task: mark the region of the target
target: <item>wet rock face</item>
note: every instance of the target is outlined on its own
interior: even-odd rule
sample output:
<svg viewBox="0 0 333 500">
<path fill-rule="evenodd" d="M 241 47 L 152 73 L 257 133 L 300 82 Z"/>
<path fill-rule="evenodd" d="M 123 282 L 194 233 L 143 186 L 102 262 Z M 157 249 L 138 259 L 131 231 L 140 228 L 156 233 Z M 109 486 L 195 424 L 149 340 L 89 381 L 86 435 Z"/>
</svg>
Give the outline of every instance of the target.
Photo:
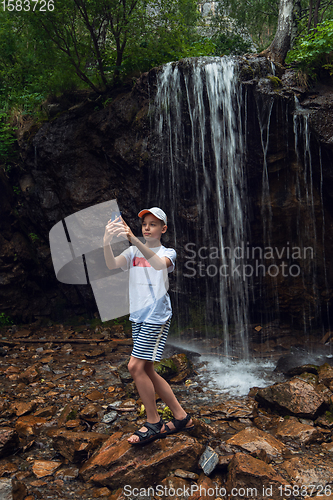
<svg viewBox="0 0 333 500">
<path fill-rule="evenodd" d="M 0 176 L 0 205 L 2 216 L 0 224 L 0 282 L 3 286 L 0 295 L 1 310 L 27 320 L 40 315 L 73 315 L 95 309 L 94 300 L 88 287 L 62 285 L 55 280 L 49 248 L 48 233 L 54 224 L 68 215 L 97 203 L 117 198 L 126 219 L 133 228 L 137 228 L 137 213 L 148 197 L 147 186 L 153 161 L 149 108 L 156 91 L 156 75 L 159 70 L 155 68 L 148 74 L 144 74 L 133 88 L 113 97 L 110 103 L 103 107 L 87 98 L 81 102 L 67 102 L 61 108 L 62 113 L 36 130 L 35 125 L 29 130 L 19 132 L 19 142 L 22 165 L 21 171 L 13 172 L 9 183 L 3 172 Z M 255 313 L 259 314 L 278 302 L 281 313 L 293 318 L 296 324 L 303 323 L 304 303 L 310 304 L 305 314 L 320 310 L 325 311 L 332 300 L 331 287 L 333 276 L 330 270 L 332 266 L 330 249 L 333 243 L 332 218 L 330 202 L 333 197 L 332 156 L 332 88 L 320 87 L 312 95 L 297 86 L 290 74 L 283 80 L 283 68 L 277 67 L 273 76 L 271 64 L 265 58 L 249 57 L 240 59 L 240 78 L 243 82 L 244 101 L 247 107 L 246 143 L 248 151 L 246 163 L 250 202 L 251 246 L 265 246 L 263 235 L 263 213 L 267 212 L 267 201 L 263 196 L 263 167 L 264 157 L 262 133 L 269 130 L 269 141 L 266 154 L 271 210 L 271 245 L 281 250 L 288 242 L 315 248 L 317 284 L 313 286 L 313 272 L 310 263 L 300 260 L 301 276 L 273 280 L 265 278 L 261 284 L 254 282 L 254 294 L 264 299 L 255 303 Z M 299 140 L 300 154 L 295 151 L 293 112 L 295 108 L 295 94 L 309 114 L 309 120 L 313 133 L 310 141 L 313 171 L 313 197 L 311 211 L 317 221 L 317 232 L 313 229 L 306 198 L 309 176 L 305 176 L 303 170 L 304 145 Z M 194 234 L 198 208 L 195 193 L 189 188 L 184 199 L 172 200 L 174 212 L 180 216 L 190 236 Z M 178 254 L 178 268 L 183 268 L 184 249 L 179 243 Z M 12 185 L 20 186 L 21 192 L 18 197 L 12 190 Z M 325 219 L 325 247 L 321 226 Z M 280 258 L 276 264 L 284 264 L 288 259 Z M 262 285 L 266 294 L 259 293 Z M 168 234 L 172 240 L 172 226 Z"/>
</svg>

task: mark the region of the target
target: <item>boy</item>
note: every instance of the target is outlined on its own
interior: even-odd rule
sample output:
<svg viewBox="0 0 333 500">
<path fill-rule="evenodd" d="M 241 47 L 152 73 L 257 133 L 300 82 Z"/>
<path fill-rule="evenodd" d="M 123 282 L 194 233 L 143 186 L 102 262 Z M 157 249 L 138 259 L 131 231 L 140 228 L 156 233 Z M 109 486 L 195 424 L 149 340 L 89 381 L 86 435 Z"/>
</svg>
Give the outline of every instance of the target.
<svg viewBox="0 0 333 500">
<path fill-rule="evenodd" d="M 157 207 L 140 211 L 138 215 L 142 220 L 142 233 L 145 240 L 145 244 L 136 238 L 130 228 L 121 217 L 117 217 L 113 223 L 110 219 L 105 229 L 104 242 L 104 255 L 108 269 L 121 268 L 130 272 L 130 316 L 134 346 L 128 366 L 146 410 L 147 421 L 141 429 L 136 431 L 128 440 L 132 445 L 141 445 L 177 432 L 183 429 L 189 430 L 194 428 L 191 418 L 182 408 L 169 385 L 154 369 L 153 361 L 160 361 L 170 325 L 172 313 L 171 304 L 166 285 L 167 273 L 173 271 L 176 254 L 175 250 L 166 248 L 161 243 L 161 236 L 167 231 L 167 217 L 163 210 Z M 155 399 L 155 391 L 172 410 L 175 418 L 166 425 L 158 414 Z M 113 238 L 120 236 L 126 237 L 133 245 L 117 257 L 114 257 L 110 244 Z"/>
</svg>

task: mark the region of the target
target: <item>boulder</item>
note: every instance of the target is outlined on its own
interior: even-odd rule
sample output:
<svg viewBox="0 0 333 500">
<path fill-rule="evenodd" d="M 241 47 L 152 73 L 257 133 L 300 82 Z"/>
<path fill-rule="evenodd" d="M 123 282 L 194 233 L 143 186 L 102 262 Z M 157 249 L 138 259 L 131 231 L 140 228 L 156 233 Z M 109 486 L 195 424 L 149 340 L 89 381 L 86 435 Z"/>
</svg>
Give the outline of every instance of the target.
<svg viewBox="0 0 333 500">
<path fill-rule="evenodd" d="M 19 380 L 27 384 L 28 384 L 32 383 L 38 379 L 40 375 L 39 370 L 39 365 L 33 365 L 29 367 L 19 376 Z"/>
<path fill-rule="evenodd" d="M 327 458 L 323 459 L 316 456 L 301 455 L 301 456 L 292 458 L 284 462 L 281 466 L 287 472 L 293 483 L 301 487 L 301 486 L 310 488 L 312 484 L 316 489 L 311 493 L 317 496 L 325 494 L 324 489 L 326 485 L 331 484 L 333 473 L 333 461 Z"/>
<path fill-rule="evenodd" d="M 53 448 L 57 451 L 71 462 L 78 463 L 86 459 L 98 446 L 109 438 L 109 435 L 92 432 L 76 432 L 59 429 L 54 431 L 50 431 L 49 434 L 53 439 Z"/>
<path fill-rule="evenodd" d="M 291 417 L 278 424 L 276 436 L 284 441 L 288 442 L 295 442 L 295 441 L 301 445 L 309 444 L 309 443 L 321 441 L 323 440 L 323 435 L 319 432 L 317 428 L 313 426 L 301 423 L 295 417 Z"/>
<path fill-rule="evenodd" d="M 19 417 L 15 425 L 15 429 L 20 436 L 27 436 L 36 435 L 40 433 L 43 427 L 47 423 L 47 419 L 43 417 L 38 417 L 30 415 Z"/>
<path fill-rule="evenodd" d="M 252 398 L 246 398 L 240 401 L 238 400 L 229 400 L 215 406 L 202 407 L 199 414 L 203 417 L 213 415 L 220 419 L 224 419 L 229 420 L 241 418 L 252 418 L 256 416 L 257 404 Z"/>
<path fill-rule="evenodd" d="M 80 469 L 80 476 L 85 481 L 90 481 L 103 486 L 107 486 L 111 489 L 116 489 L 127 484 L 138 488 L 157 483 L 167 476 L 171 463 L 173 469 L 181 468 L 185 462 L 188 471 L 196 470 L 199 457 L 203 451 L 204 446 L 191 437 L 179 434 L 154 441 L 149 446 L 137 447 L 130 444 L 127 440 L 128 434 L 124 435 L 120 432 L 115 432 L 102 446 Z"/>
<path fill-rule="evenodd" d="M 279 441 L 267 432 L 253 427 L 248 427 L 230 438 L 226 443 L 229 445 L 237 446 L 243 450 L 258 455 L 260 451 L 264 451 L 269 459 L 280 457 L 285 449 L 285 445 Z"/>
<path fill-rule="evenodd" d="M 19 401 L 12 404 L 11 408 L 15 413 L 18 417 L 22 416 L 33 411 L 37 408 L 37 404 L 36 401 L 22 402 Z"/>
<path fill-rule="evenodd" d="M 319 383 L 321 383 L 325 385 L 325 386 L 329 388 L 331 383 L 333 382 L 333 367 L 328 364 L 329 363 L 325 363 L 319 367 L 318 371 Z"/>
<path fill-rule="evenodd" d="M 288 484 L 283 477 L 278 474 L 271 465 L 264 462 L 244 453 L 236 453 L 229 466 L 229 470 L 226 488 L 231 498 L 237 500 L 246 498 L 267 499 L 281 500 L 282 497 L 280 492 L 283 487 Z"/>
<path fill-rule="evenodd" d="M 325 401 L 322 395 L 316 391 L 316 389 L 313 384 L 296 377 L 284 383 L 277 383 L 271 386 L 265 388 L 259 389 L 256 395 L 256 400 L 263 405 L 274 406 L 284 414 L 288 413 L 297 416 L 307 418 L 315 418 L 323 410 Z"/>
<path fill-rule="evenodd" d="M 62 465 L 62 462 L 57 461 L 35 460 L 32 467 L 32 470 L 36 477 L 39 478 L 51 475 Z"/>
</svg>

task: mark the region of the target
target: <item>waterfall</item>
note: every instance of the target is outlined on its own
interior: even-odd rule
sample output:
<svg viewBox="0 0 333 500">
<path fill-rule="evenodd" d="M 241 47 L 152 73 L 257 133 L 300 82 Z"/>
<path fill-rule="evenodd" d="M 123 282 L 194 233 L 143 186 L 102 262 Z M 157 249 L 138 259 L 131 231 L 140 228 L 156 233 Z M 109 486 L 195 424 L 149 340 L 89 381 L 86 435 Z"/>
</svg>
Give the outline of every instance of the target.
<svg viewBox="0 0 333 500">
<path fill-rule="evenodd" d="M 324 269 L 326 290 L 328 290 L 328 286 L 325 259 L 325 221 L 323 204 L 322 181 L 322 168 L 320 162 L 320 171 L 321 175 L 320 184 L 320 193 L 321 207 L 315 207 L 313 172 L 313 164 L 311 150 L 311 139 L 309 125 L 309 112 L 301 107 L 295 95 L 295 110 L 293 116 L 293 123 L 295 142 L 295 151 L 298 163 L 303 166 L 302 171 L 297 170 L 296 175 L 296 196 L 300 201 L 297 225 L 297 229 L 299 241 L 299 246 L 306 247 L 311 246 L 311 242 L 318 242 L 316 214 L 316 208 L 320 209 L 322 216 L 322 256 L 324 263 Z M 305 273 L 302 274 L 303 286 L 306 290 L 306 276 L 311 276 L 311 291 L 313 301 L 305 301 L 303 306 L 304 326 L 305 330 L 308 322 L 310 329 L 313 322 L 318 322 L 321 315 L 321 298 L 319 294 L 317 270 L 317 264 L 320 250 L 317 244 L 313 250 L 314 254 Z M 319 158 L 321 158 L 319 149 Z"/>
<path fill-rule="evenodd" d="M 150 111 L 152 128 L 151 151 L 151 163 L 148 200 L 151 205 L 155 204 L 167 210 L 169 218 L 169 233 L 173 235 L 169 245 L 176 247 L 185 264 L 177 269 L 178 311 L 190 305 L 188 297 L 193 293 L 199 295 L 204 303 L 202 307 L 206 315 L 204 323 L 206 330 L 211 326 L 222 331 L 224 342 L 224 352 L 228 355 L 235 346 L 244 358 L 248 358 L 247 335 L 249 319 L 248 289 L 250 285 L 246 270 L 246 248 L 248 236 L 247 219 L 247 181 L 244 166 L 246 150 L 243 113 L 245 108 L 241 86 L 236 77 L 238 67 L 236 59 L 231 57 L 186 59 L 175 63 L 166 64 L 157 75 L 157 93 Z M 195 206 L 191 202 L 194 198 L 198 201 Z M 193 308 L 200 310 L 199 304 Z"/>
</svg>

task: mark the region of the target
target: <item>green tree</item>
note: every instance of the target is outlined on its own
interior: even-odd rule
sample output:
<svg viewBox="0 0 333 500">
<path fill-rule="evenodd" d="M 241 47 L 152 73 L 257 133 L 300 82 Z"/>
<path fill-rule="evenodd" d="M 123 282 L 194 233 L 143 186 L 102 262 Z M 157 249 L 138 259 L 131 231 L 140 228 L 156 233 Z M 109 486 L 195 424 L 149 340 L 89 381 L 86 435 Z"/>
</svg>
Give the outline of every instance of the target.
<svg viewBox="0 0 333 500">
<path fill-rule="evenodd" d="M 52 50 L 63 54 L 78 76 L 83 82 L 97 92 L 102 92 L 118 81 L 121 73 L 136 65 L 140 71 L 145 60 L 154 59 L 159 63 L 163 62 L 168 55 L 178 57 L 185 53 L 195 37 L 195 26 L 197 19 L 197 8 L 195 0 L 57 0 L 57 8 L 40 16 L 38 12 L 30 12 L 28 16 L 34 39 L 42 40 L 44 46 L 52 46 Z M 155 48 L 155 58 L 151 57 Z"/>
<path fill-rule="evenodd" d="M 239 35 L 243 33 L 251 36 L 254 43 L 259 49 L 267 46 L 275 32 L 279 9 L 279 0 L 220 0 L 217 6 L 215 15 L 211 18 L 214 29 L 222 33 L 227 34 L 232 31 Z"/>
<path fill-rule="evenodd" d="M 284 10 L 288 6 L 289 11 L 292 12 L 292 18 L 288 27 L 291 47 L 299 34 L 316 27 L 318 23 L 332 18 L 333 14 L 333 0 L 241 0 L 220 0 L 217 4 L 217 15 L 214 22 L 216 27 L 223 33 L 227 33 L 228 29 L 230 30 L 230 20 L 235 23 L 235 27 L 236 33 L 243 29 L 249 33 L 259 50 L 266 49 L 272 42 L 276 34 L 281 31 L 283 18 L 282 14 Z M 278 27 L 279 17 L 280 12 L 280 24 Z M 276 43 L 282 43 L 276 40 Z"/>
<path fill-rule="evenodd" d="M 316 77 L 321 72 L 322 68 L 329 71 L 329 75 L 333 76 L 333 20 L 328 20 L 316 24 L 316 27 L 311 29 L 309 32 L 304 35 L 299 37 L 292 51 L 290 51 L 287 57 L 287 62 L 292 63 L 297 63 L 300 69 L 307 73 L 312 77 Z"/>
</svg>

